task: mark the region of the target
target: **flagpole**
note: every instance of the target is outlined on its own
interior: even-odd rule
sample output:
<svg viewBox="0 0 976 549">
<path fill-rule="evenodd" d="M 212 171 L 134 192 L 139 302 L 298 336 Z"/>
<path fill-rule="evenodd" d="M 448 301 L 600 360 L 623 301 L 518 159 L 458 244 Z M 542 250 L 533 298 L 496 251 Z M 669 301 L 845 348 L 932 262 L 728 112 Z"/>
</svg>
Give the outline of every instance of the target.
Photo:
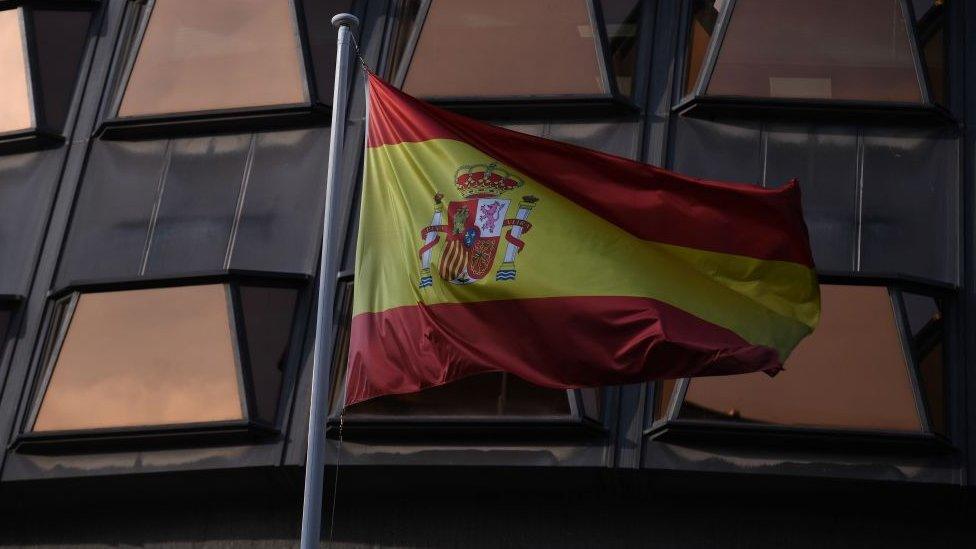
<svg viewBox="0 0 976 549">
<path fill-rule="evenodd" d="M 324 485 L 326 430 L 328 407 L 329 367 L 333 350 L 333 312 L 339 257 L 339 228 L 331 226 L 340 216 L 338 210 L 341 193 L 338 188 L 342 180 L 341 166 L 347 114 L 350 65 L 351 31 L 360 23 L 356 17 L 347 13 L 341 13 L 332 18 L 332 25 L 338 28 L 337 54 L 332 108 L 331 136 L 328 162 L 326 200 L 323 216 L 322 240 L 317 298 L 317 311 L 313 358 L 311 402 L 309 417 L 301 538 L 301 549 L 319 548 Z"/>
</svg>

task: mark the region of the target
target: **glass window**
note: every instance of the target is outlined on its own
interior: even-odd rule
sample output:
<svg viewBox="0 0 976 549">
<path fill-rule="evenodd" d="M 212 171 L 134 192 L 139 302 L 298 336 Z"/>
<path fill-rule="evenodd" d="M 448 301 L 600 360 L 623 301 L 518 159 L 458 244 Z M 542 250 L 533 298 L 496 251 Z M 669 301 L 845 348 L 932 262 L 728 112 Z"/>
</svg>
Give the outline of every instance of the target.
<svg viewBox="0 0 976 549">
<path fill-rule="evenodd" d="M 590 0 L 544 0 L 529 2 L 518 0 L 432 0 L 429 7 L 410 59 L 399 62 L 401 69 L 406 71 L 403 89 L 412 95 L 431 98 L 444 97 L 512 97 L 516 96 L 605 95 L 610 92 L 594 28 Z M 621 44 L 620 60 L 628 56 L 623 40 Z M 625 27 L 618 23 L 618 37 L 624 38 Z M 395 44 L 401 44 L 402 34 L 395 39 Z M 403 46 L 404 55 L 410 55 L 409 48 Z"/>
<path fill-rule="evenodd" d="M 946 56 L 947 50 L 945 26 L 946 17 L 945 13 L 946 7 L 942 0 L 913 0 L 913 9 L 916 21 L 916 29 L 923 62 L 926 68 L 933 102 L 947 105 L 947 61 Z"/>
<path fill-rule="evenodd" d="M 63 129 L 70 106 L 75 84 L 85 51 L 85 45 L 93 12 L 83 7 L 39 4 L 17 9 L 0 11 L 0 76 L 0 133 L 37 129 L 58 133 Z"/>
<path fill-rule="evenodd" d="M 155 0 L 147 27 L 124 92 L 119 111 L 119 117 L 126 117 L 306 103 L 309 99 L 305 82 L 304 63 L 298 36 L 294 9 L 290 0 Z"/>
<path fill-rule="evenodd" d="M 0 79 L 0 133 L 29 129 L 35 126 L 33 118 L 31 95 L 23 17 L 23 9 L 0 10 L 0 75 L 4 75 Z"/>
<path fill-rule="evenodd" d="M 728 0 L 694 0 L 692 5 L 691 22 L 686 49 L 686 67 L 684 89 L 685 94 L 691 94 L 699 77 L 706 53 L 718 19 L 719 14 Z"/>
<path fill-rule="evenodd" d="M 257 419 L 272 425 L 277 418 L 277 408 L 287 361 L 298 291 L 292 288 L 242 285 L 239 290 L 243 325 L 249 364 L 248 372 L 254 396 L 254 408 Z"/>
<path fill-rule="evenodd" d="M 691 379 L 680 413 L 681 418 L 725 420 L 796 426 L 867 429 L 918 432 L 923 429 L 916 407 L 909 364 L 905 356 L 895 311 L 887 288 L 866 286 L 822 285 L 822 318 L 818 329 L 799 345 L 785 364 L 785 371 L 772 378 L 762 373 L 734 376 Z"/>
<path fill-rule="evenodd" d="M 61 9 L 36 7 L 31 9 L 30 17 L 34 31 L 33 42 L 37 71 L 34 76 L 41 93 L 38 103 L 46 127 L 59 132 L 64 126 L 69 110 L 79 71 L 83 58 L 93 12 L 89 10 L 79 9 Z"/>
<path fill-rule="evenodd" d="M 2 352 L 3 344 L 5 341 L 7 331 L 12 315 L 12 311 L 0 304 L 0 352 Z"/>
<path fill-rule="evenodd" d="M 887 101 L 918 103 L 922 101 L 921 90 L 915 70 L 909 32 L 900 0 L 862 0 L 855 2 L 836 0 L 810 0 L 802 2 L 785 2 L 781 0 L 737 0 L 706 91 L 707 95 L 748 97 Z M 697 40 L 703 40 L 704 29 Z"/>
<path fill-rule="evenodd" d="M 922 391 L 926 401 L 929 418 L 933 431 L 942 435 L 947 435 L 943 341 L 944 335 L 942 314 L 938 301 L 932 297 L 907 293 L 903 293 L 903 299 L 908 323 L 912 338 L 912 345 L 918 367 Z"/>
<path fill-rule="evenodd" d="M 609 55 L 618 90 L 624 97 L 631 97 L 633 93 L 633 87 L 638 51 L 638 33 L 640 26 L 640 9 L 643 3 L 638 0 L 602 0 L 601 4 L 609 45 Z"/>
<path fill-rule="evenodd" d="M 412 394 L 386 396 L 363 402 L 351 407 L 345 412 L 346 416 L 365 415 L 410 416 L 563 416 L 570 415 L 569 392 L 539 387 L 510 374 L 496 372 L 477 375 Z M 348 351 L 352 300 L 352 283 L 345 283 L 340 288 L 337 301 L 340 328 L 337 334 L 332 402 L 332 410 L 337 410 L 344 397 L 343 390 Z M 596 394 L 589 395 L 591 402 L 583 404 L 588 409 L 600 406 Z"/>
<path fill-rule="evenodd" d="M 677 380 L 671 379 L 658 381 L 656 387 L 654 417 L 655 420 L 667 418 L 668 413 L 668 409 L 671 403 Z"/>
<path fill-rule="evenodd" d="M 223 284 L 190 286 L 82 294 L 79 298 L 60 347 L 56 352 L 33 427 L 34 432 L 87 429 L 152 426 L 244 419 L 244 415 L 235 357 L 235 344 L 228 292 Z"/>
</svg>

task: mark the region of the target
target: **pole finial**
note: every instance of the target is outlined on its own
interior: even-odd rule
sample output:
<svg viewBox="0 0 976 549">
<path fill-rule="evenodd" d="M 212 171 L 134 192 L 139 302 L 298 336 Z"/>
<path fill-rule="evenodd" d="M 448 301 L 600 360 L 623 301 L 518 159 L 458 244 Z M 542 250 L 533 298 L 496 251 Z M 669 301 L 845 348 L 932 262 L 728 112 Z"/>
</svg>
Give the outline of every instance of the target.
<svg viewBox="0 0 976 549">
<path fill-rule="evenodd" d="M 345 26 L 355 28 L 359 26 L 359 19 L 355 16 L 351 14 L 347 13 L 339 13 L 332 18 L 331 22 L 334 27 L 338 27 Z"/>
</svg>

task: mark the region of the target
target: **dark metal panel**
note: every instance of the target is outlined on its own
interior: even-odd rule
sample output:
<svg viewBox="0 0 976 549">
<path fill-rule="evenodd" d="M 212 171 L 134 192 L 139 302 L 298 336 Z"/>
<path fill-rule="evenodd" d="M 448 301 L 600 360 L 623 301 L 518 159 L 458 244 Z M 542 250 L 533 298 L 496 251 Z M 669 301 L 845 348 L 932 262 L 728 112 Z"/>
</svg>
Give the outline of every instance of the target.
<svg viewBox="0 0 976 549">
<path fill-rule="evenodd" d="M 83 477 L 95 477 L 108 475 L 153 473 L 167 471 L 221 469 L 227 469 L 254 466 L 264 466 L 274 462 L 280 452 L 280 443 L 225 447 L 169 448 L 146 451 L 64 455 L 32 455 L 13 452 L 8 454 L 3 473 L 3 481 Z"/>
<path fill-rule="evenodd" d="M 548 138 L 573 144 L 632 159 L 638 159 L 640 132 L 638 123 L 630 121 L 584 122 L 560 122 L 551 124 Z"/>
<path fill-rule="evenodd" d="M 243 199 L 239 224 L 230 258 L 230 267 L 239 269 L 271 270 L 313 274 L 316 262 L 320 236 L 321 214 L 324 201 L 329 142 L 329 128 L 314 129 L 258 134 L 250 177 Z"/>
<path fill-rule="evenodd" d="M 140 269 L 157 192 L 157 187 L 164 164 L 166 141 L 112 142 L 98 140 L 93 143 L 68 234 L 57 278 L 57 287 L 73 280 L 128 276 L 138 276 Z"/>
<path fill-rule="evenodd" d="M 737 182 L 756 183 L 760 182 L 762 161 L 760 156 L 761 148 L 760 124 L 752 121 L 738 121 L 716 122 L 680 117 L 674 120 L 674 138 L 672 150 L 672 164 L 674 171 L 694 177 Z"/>
<path fill-rule="evenodd" d="M 644 464 L 657 469 L 703 473 L 731 473 L 831 479 L 862 479 L 885 480 L 906 483 L 959 484 L 962 473 L 951 456 L 909 456 L 899 457 L 877 453 L 869 454 L 853 454 L 801 451 L 790 448 L 786 442 L 780 445 L 757 445 L 753 447 L 723 448 L 701 444 L 677 445 L 650 440 L 646 442 Z"/>
<path fill-rule="evenodd" d="M 45 151 L 11 155 L 0 155 L 0 259 L 0 294 L 26 295 L 30 277 L 36 261 L 35 254 L 42 238 L 52 195 L 55 189 L 63 155 L 60 151 Z"/>
<path fill-rule="evenodd" d="M 763 184 L 767 187 L 778 187 L 793 178 L 798 178 L 801 185 L 805 219 L 809 229 L 815 262 L 820 270 L 847 271 L 854 269 L 854 245 L 856 238 L 855 224 L 857 148 L 857 130 L 853 128 L 841 128 L 779 125 L 767 127 L 764 137 L 765 157 Z"/>
<path fill-rule="evenodd" d="M 863 139 L 863 187 L 858 268 L 865 272 L 903 273 L 950 283 L 958 282 L 957 268 L 958 224 L 957 220 L 958 188 L 958 172 L 957 143 L 943 130 L 902 130 L 866 128 Z"/>
<path fill-rule="evenodd" d="M 152 232 L 144 274 L 154 275 L 214 270 L 223 268 L 237 208 L 237 201 L 245 176 L 245 171 L 250 135 L 226 135 L 222 136 L 182 139 L 173 142 L 170 164 L 162 183 L 157 217 Z"/>
</svg>

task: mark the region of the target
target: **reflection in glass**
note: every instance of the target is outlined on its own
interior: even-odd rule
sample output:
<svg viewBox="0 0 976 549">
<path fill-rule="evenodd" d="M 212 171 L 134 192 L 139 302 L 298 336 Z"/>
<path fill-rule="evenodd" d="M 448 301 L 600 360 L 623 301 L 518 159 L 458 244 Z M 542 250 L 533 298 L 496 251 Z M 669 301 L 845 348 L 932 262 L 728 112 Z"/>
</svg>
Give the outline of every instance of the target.
<svg viewBox="0 0 976 549">
<path fill-rule="evenodd" d="M 655 405 L 654 420 L 667 418 L 669 408 L 672 401 L 674 390 L 678 381 L 674 379 L 665 379 L 657 382 L 655 401 Z"/>
<path fill-rule="evenodd" d="M 937 300 L 928 296 L 904 293 L 903 297 L 912 340 L 912 344 L 919 370 L 919 377 L 926 402 L 928 415 L 933 431 L 942 435 L 947 435 L 944 365 L 944 331 L 942 314 Z"/>
<path fill-rule="evenodd" d="M 727 0 L 694 0 L 692 9 L 691 22 L 686 49 L 686 66 L 684 90 L 684 94 L 690 94 L 697 82 L 711 38 L 713 34 L 720 12 L 726 4 Z"/>
<path fill-rule="evenodd" d="M 291 0 L 210 0 L 204 1 L 156 0 L 125 91 L 118 114 L 123 117 L 304 103 L 308 101 L 303 62 Z"/>
<path fill-rule="evenodd" d="M 916 22 L 916 31 L 921 52 L 922 60 L 926 67 L 932 100 L 937 103 L 947 106 L 946 85 L 948 78 L 946 52 L 946 18 L 944 1 L 921 1 L 917 0 L 913 3 Z"/>
<path fill-rule="evenodd" d="M 33 41 L 37 70 L 36 77 L 38 86 L 42 91 L 38 108 L 43 110 L 44 126 L 59 132 L 64 126 L 70 107 L 75 85 L 83 58 L 93 12 L 85 9 L 47 9 L 37 7 L 31 10 L 31 18 L 34 32 Z"/>
<path fill-rule="evenodd" d="M 225 286 L 217 284 L 82 294 L 79 298 L 63 343 L 56 357 L 33 427 L 34 432 L 67 430 L 150 426 L 243 419 L 228 299 Z"/>
<path fill-rule="evenodd" d="M 863 0 L 855 2 L 832 0 L 809 0 L 802 2 L 785 2 L 781 0 L 738 0 L 735 5 L 707 90 L 708 95 L 786 98 L 921 102 L 920 86 L 916 75 L 908 30 L 899 0 Z"/>
<path fill-rule="evenodd" d="M 618 90 L 624 97 L 632 97 L 634 74 L 637 61 L 638 47 L 638 33 L 640 26 L 640 10 L 642 3 L 638 0 L 602 0 L 603 17 L 606 28 L 606 33 L 609 46 L 609 54 Z"/>
<path fill-rule="evenodd" d="M 293 319 L 298 292 L 292 288 L 257 286 L 240 286 L 240 295 L 242 318 L 249 361 L 250 382 L 254 392 L 254 408 L 258 419 L 270 424 L 274 424 L 285 369 Z"/>
<path fill-rule="evenodd" d="M 0 133 L 28 129 L 34 126 L 32 114 L 30 86 L 27 67 L 27 56 L 22 21 L 23 9 L 0 10 Z"/>
<path fill-rule="evenodd" d="M 528 2 L 521 0 L 432 0 L 429 10 L 407 71 L 403 90 L 418 97 L 498 97 L 544 95 L 601 95 L 609 93 L 599 58 L 596 40 L 587 0 L 548 0 Z"/>
<path fill-rule="evenodd" d="M 822 285 L 822 318 L 818 329 L 800 344 L 786 362 L 785 371 L 772 378 L 762 373 L 733 376 L 692 379 L 680 414 L 681 418 L 727 420 L 785 425 L 890 430 L 920 432 L 922 428 L 914 400 L 909 365 L 904 354 L 894 310 L 886 287 Z"/>
</svg>

